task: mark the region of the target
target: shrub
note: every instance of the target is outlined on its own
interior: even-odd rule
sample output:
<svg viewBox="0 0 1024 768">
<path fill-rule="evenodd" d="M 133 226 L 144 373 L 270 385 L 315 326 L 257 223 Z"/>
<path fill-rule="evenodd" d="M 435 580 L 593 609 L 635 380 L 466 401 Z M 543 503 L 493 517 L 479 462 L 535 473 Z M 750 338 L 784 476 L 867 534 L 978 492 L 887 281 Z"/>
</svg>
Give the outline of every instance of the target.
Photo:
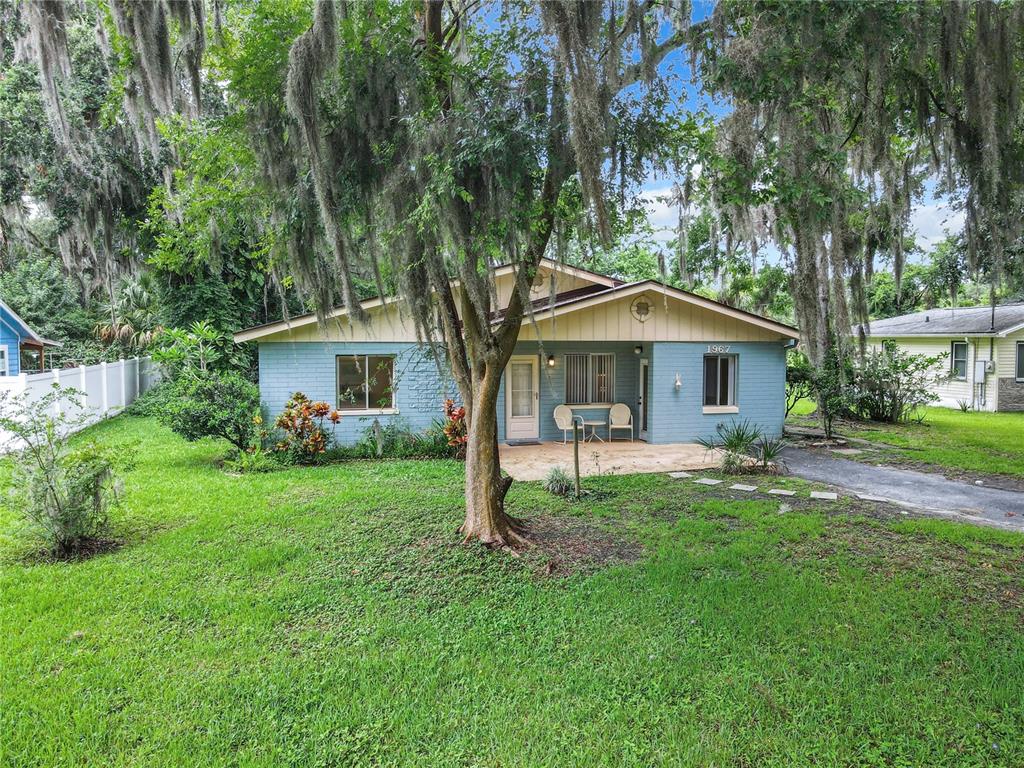
<svg viewBox="0 0 1024 768">
<path fill-rule="evenodd" d="M 826 439 L 833 439 L 835 419 L 849 410 L 851 402 L 846 366 L 835 343 L 826 352 L 821 366 L 812 373 L 812 385 L 818 405 L 818 413 Z"/>
<path fill-rule="evenodd" d="M 405 424 L 397 420 L 383 426 L 376 418 L 373 423 L 365 430 L 359 441 L 351 452 L 358 457 L 367 458 L 451 458 L 456 456 L 457 448 L 450 445 L 448 436 L 445 430 L 446 422 L 436 421 L 429 429 L 422 433 L 417 433 L 408 428 Z"/>
<path fill-rule="evenodd" d="M 909 420 L 916 409 L 938 399 L 932 388 L 937 378 L 934 369 L 944 356 L 930 356 L 908 353 L 894 346 L 887 346 L 880 350 L 870 350 L 854 368 L 852 379 L 850 408 L 855 417 L 889 423 L 896 423 Z"/>
<path fill-rule="evenodd" d="M 574 485 L 572 480 L 561 467 L 553 466 L 548 471 L 543 481 L 543 488 L 554 495 L 563 496 L 568 496 L 573 493 Z"/>
<path fill-rule="evenodd" d="M 723 454 L 721 465 L 722 471 L 727 474 L 742 474 L 746 472 L 750 469 L 750 458 L 746 455 L 729 450 L 726 450 Z"/>
<path fill-rule="evenodd" d="M 762 434 L 760 428 L 746 421 L 740 422 L 719 423 L 716 427 L 716 436 L 698 438 L 698 442 L 708 450 L 722 448 L 727 452 L 751 455 L 754 444 Z"/>
<path fill-rule="evenodd" d="M 155 386 L 145 391 L 125 409 L 125 413 L 135 416 L 148 417 L 160 417 L 169 410 L 176 397 L 176 391 L 172 382 L 162 381 Z"/>
<path fill-rule="evenodd" d="M 447 439 L 447 444 L 455 449 L 455 456 L 460 459 L 465 458 L 466 446 L 468 439 L 465 406 L 455 406 L 453 399 L 446 399 L 444 407 L 445 415 L 445 421 L 443 427 L 443 432 Z"/>
<path fill-rule="evenodd" d="M 276 450 L 284 454 L 292 461 L 302 464 L 309 464 L 319 462 L 327 450 L 330 439 L 324 427 L 325 420 L 335 424 L 339 423 L 342 416 L 325 401 L 311 401 L 303 392 L 294 392 L 286 403 L 283 410 L 276 419 L 275 426 L 282 431 L 283 435 L 276 445 Z"/>
<path fill-rule="evenodd" d="M 14 512 L 23 518 L 30 532 L 42 540 L 52 555 L 68 555 L 107 531 L 109 508 L 118 502 L 119 472 L 131 468 L 136 450 L 133 444 L 103 445 L 93 442 L 79 442 L 74 448 L 69 445 L 68 434 L 84 423 L 84 417 L 55 413 L 57 402 L 62 398 L 66 401 L 80 394 L 76 390 L 55 386 L 45 396 L 34 400 L 24 393 L 11 397 L 6 394 L 0 397 L 0 429 L 13 438 L 18 448 L 12 455 L 13 467 L 10 501 Z"/>
<path fill-rule="evenodd" d="M 161 418 L 177 434 L 190 442 L 209 437 L 224 438 L 240 451 L 251 451 L 259 448 L 265 435 L 259 404 L 259 391 L 255 385 L 237 374 L 231 373 L 208 372 L 196 377 L 182 377 L 171 384 L 173 396 L 163 409 Z"/>
<path fill-rule="evenodd" d="M 250 451 L 240 451 L 224 462 L 224 469 L 230 472 L 236 472 L 242 474 L 254 474 L 272 472 L 282 468 L 282 463 L 275 454 L 261 449 Z"/>
<path fill-rule="evenodd" d="M 785 469 L 786 465 L 782 455 L 782 451 L 787 445 L 786 441 L 781 438 L 773 438 L 766 436 L 762 436 L 757 442 L 755 446 L 755 454 L 760 464 L 760 468 L 767 472 L 772 471 L 779 472 Z"/>
</svg>

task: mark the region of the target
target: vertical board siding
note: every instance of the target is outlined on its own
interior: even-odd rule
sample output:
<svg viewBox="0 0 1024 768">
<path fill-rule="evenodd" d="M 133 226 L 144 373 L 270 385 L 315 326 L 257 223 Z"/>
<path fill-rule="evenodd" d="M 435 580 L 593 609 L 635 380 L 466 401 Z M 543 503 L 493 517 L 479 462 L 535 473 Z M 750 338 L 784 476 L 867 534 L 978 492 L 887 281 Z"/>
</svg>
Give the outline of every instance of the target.
<svg viewBox="0 0 1024 768">
<path fill-rule="evenodd" d="M 708 342 L 694 343 L 659 342 L 654 344 L 651 359 L 649 403 L 649 443 L 694 442 L 697 438 L 715 436 L 717 424 L 748 421 L 770 436 L 778 436 L 782 434 L 785 412 L 785 350 L 780 342 L 732 342 L 724 340 L 715 344 L 729 345 L 729 354 L 737 355 L 736 400 L 739 412 L 726 414 L 703 414 L 703 359 L 708 350 Z M 674 385 L 677 372 L 683 385 L 677 390 Z"/>
<path fill-rule="evenodd" d="M 322 400 L 337 406 L 336 356 L 348 354 L 395 355 L 394 407 L 399 411 L 395 414 L 368 415 L 344 414 L 340 423 L 332 428 L 334 438 L 339 444 L 349 445 L 359 441 L 376 418 L 382 426 L 392 425 L 414 432 L 426 431 L 436 420 L 443 419 L 443 402 L 454 390 L 449 378 L 441 375 L 429 348 L 406 342 L 263 342 L 258 345 L 259 355 L 259 383 L 261 398 L 271 425 L 292 393 L 299 390 L 314 400 Z"/>
</svg>

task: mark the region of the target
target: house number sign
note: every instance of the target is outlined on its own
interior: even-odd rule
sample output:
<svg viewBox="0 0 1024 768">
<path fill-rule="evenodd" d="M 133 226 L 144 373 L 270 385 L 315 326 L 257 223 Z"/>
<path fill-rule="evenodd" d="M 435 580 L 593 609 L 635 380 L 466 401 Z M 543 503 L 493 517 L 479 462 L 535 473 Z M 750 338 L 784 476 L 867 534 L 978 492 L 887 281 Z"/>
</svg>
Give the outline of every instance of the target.
<svg viewBox="0 0 1024 768">
<path fill-rule="evenodd" d="M 728 353 L 730 350 L 730 345 L 708 345 L 707 352 L 710 353 Z"/>
</svg>

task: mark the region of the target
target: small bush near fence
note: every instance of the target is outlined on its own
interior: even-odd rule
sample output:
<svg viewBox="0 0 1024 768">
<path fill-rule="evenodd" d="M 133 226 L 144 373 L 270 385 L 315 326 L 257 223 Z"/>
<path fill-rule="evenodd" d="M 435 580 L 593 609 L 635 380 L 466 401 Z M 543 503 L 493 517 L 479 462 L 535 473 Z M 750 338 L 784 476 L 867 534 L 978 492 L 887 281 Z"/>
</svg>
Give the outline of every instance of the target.
<svg viewBox="0 0 1024 768">
<path fill-rule="evenodd" d="M 14 450 L 11 488 L 7 502 L 13 512 L 25 522 L 27 531 L 42 542 L 51 555 L 64 556 L 78 552 L 107 534 L 109 508 L 118 502 L 119 474 L 133 464 L 137 448 L 130 444 L 114 445 L 77 440 L 72 447 L 68 437 L 88 415 L 83 413 L 72 415 L 60 409 L 60 403 L 82 396 L 80 392 L 54 385 L 49 393 L 39 398 L 27 392 L 0 395 L 0 429 L 5 432 Z"/>
<path fill-rule="evenodd" d="M 240 452 L 260 451 L 265 433 L 260 412 L 259 391 L 255 384 L 234 373 L 207 372 L 198 377 L 180 377 L 169 384 L 169 395 L 160 407 L 160 417 L 174 432 L 190 442 L 209 437 L 224 438 Z"/>
</svg>

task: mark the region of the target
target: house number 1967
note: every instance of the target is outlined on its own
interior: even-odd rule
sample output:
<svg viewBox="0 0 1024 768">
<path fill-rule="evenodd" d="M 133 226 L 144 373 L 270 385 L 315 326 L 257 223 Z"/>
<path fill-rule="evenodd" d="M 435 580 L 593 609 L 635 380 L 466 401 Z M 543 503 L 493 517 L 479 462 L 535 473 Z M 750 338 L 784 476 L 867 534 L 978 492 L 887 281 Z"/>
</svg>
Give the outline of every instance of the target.
<svg viewBox="0 0 1024 768">
<path fill-rule="evenodd" d="M 730 345 L 708 345 L 707 352 L 710 353 L 728 353 L 730 349 Z"/>
</svg>

